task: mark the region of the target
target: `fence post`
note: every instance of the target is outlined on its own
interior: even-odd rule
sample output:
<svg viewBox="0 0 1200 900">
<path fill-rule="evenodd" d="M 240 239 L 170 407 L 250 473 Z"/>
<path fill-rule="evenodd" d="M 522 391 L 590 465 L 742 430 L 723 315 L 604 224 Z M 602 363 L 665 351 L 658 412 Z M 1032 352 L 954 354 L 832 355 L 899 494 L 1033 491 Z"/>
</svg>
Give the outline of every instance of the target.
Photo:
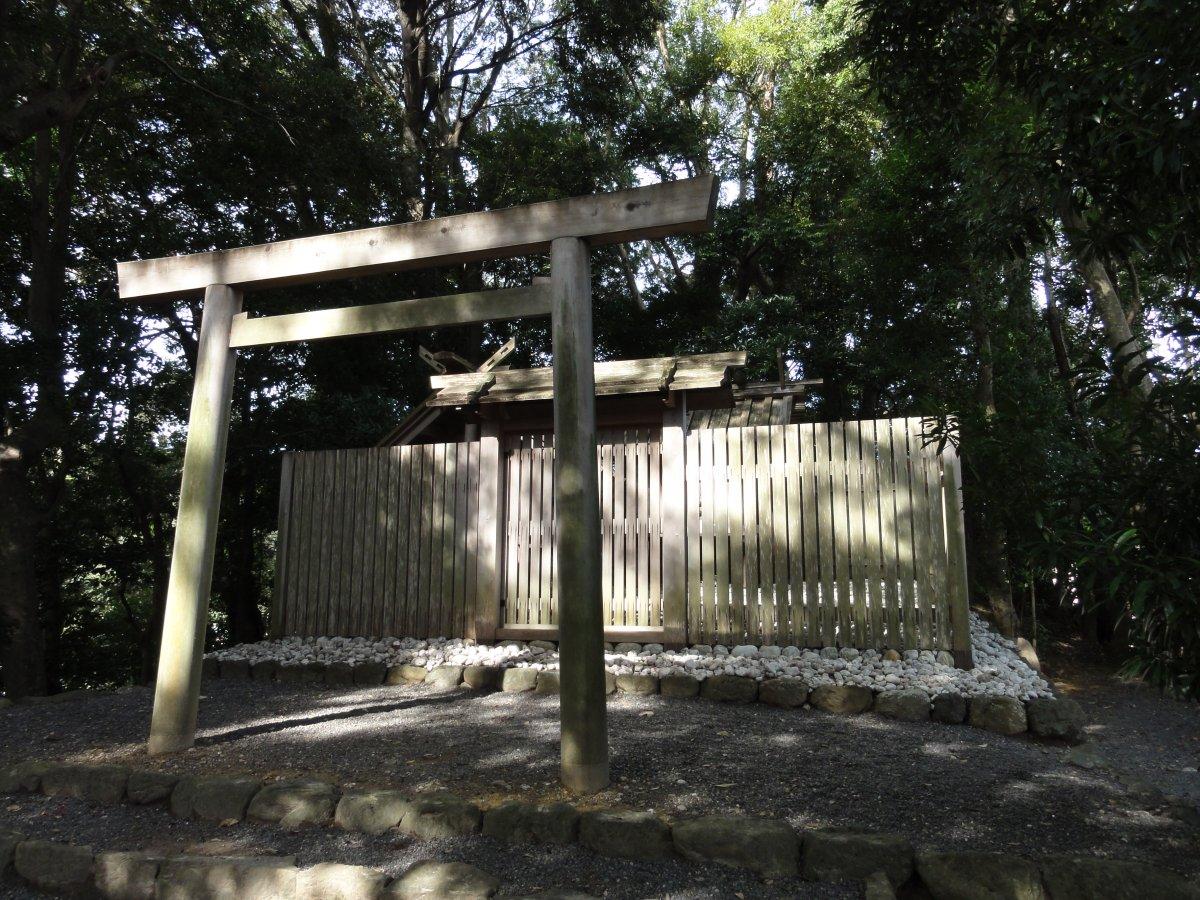
<svg viewBox="0 0 1200 900">
<path fill-rule="evenodd" d="M 183 464 L 178 512 L 166 602 L 148 750 L 152 756 L 193 747 L 198 711 L 203 651 L 207 620 L 237 351 L 230 348 L 231 325 L 242 304 L 241 291 L 216 283 L 206 289 L 199 334 L 197 361 Z"/>
<path fill-rule="evenodd" d="M 482 642 L 493 642 L 500 623 L 502 581 L 500 575 L 503 569 L 505 510 L 503 505 L 505 470 L 499 421 L 484 420 L 480 432 L 479 486 L 477 526 L 478 570 L 476 605 L 473 623 L 475 640 Z"/>
<path fill-rule="evenodd" d="M 673 648 L 685 647 L 689 639 L 687 632 L 686 538 L 685 531 L 686 509 L 686 476 L 685 435 L 687 423 L 686 393 L 677 394 L 675 405 L 664 410 L 661 442 L 662 476 L 661 506 L 662 512 L 662 580 L 664 645 Z"/>
<path fill-rule="evenodd" d="M 945 527 L 947 593 L 951 631 L 952 653 L 959 668 L 968 669 L 973 668 L 973 660 L 969 621 L 969 591 L 968 587 L 960 460 L 954 448 L 948 443 L 942 450 L 942 493 Z"/>
</svg>

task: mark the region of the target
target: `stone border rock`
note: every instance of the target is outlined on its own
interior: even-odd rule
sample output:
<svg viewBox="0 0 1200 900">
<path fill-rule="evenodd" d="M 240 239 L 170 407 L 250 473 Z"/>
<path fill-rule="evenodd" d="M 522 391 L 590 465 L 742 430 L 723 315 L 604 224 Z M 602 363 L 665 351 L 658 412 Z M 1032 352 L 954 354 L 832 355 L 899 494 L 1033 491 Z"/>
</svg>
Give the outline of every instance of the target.
<svg viewBox="0 0 1200 900">
<path fill-rule="evenodd" d="M 139 851 L 95 851 L 89 846 L 26 839 L 21 834 L 9 833 L 0 837 L 0 875 L 7 875 L 11 866 L 19 877 L 41 891 L 77 896 L 98 896 L 112 900 L 228 900 L 235 897 L 257 900 L 411 900 L 435 897 L 490 898 L 499 890 L 500 882 L 491 875 L 465 863 L 422 859 L 391 880 L 383 872 L 362 866 L 326 861 L 300 869 L 293 857 L 170 856 Z"/>
<path fill-rule="evenodd" d="M 932 696 L 918 688 L 876 691 L 860 685 L 822 684 L 810 687 L 802 678 L 787 676 L 758 680 L 752 677 L 720 674 L 701 679 L 685 675 L 614 674 L 606 671 L 607 694 L 658 695 L 675 699 L 701 698 L 707 700 L 741 703 L 757 702 L 784 708 L 814 708 L 837 714 L 851 715 L 869 711 L 902 721 L 968 725 L 1010 736 L 1028 732 L 1036 737 L 1074 744 L 1084 740 L 1085 715 L 1080 704 L 1067 698 L 1034 698 L 1024 701 L 1007 695 L 982 695 L 970 698 L 951 691 Z M 331 687 L 423 684 L 438 692 L 453 690 L 558 693 L 558 670 L 492 666 L 438 666 L 431 669 L 408 663 L 390 667 L 374 662 L 353 666 L 343 663 L 308 663 L 302 666 L 280 666 L 272 659 L 251 665 L 244 660 L 222 660 L 206 656 L 203 666 L 206 678 L 269 680 L 290 683 L 323 683 Z"/>
<path fill-rule="evenodd" d="M 668 822 L 649 812 L 626 810 L 578 810 L 566 803 L 543 805 L 513 801 L 489 808 L 446 793 L 415 795 L 389 788 L 347 788 L 316 780 L 267 781 L 251 776 L 181 776 L 166 790 L 170 775 L 103 766 L 35 762 L 19 764 L 0 774 L 7 792 L 41 792 L 97 802 L 166 803 L 173 814 L 210 821 L 329 826 L 381 835 L 394 829 L 421 840 L 478 834 L 510 843 L 559 845 L 578 844 L 605 856 L 638 860 L 677 858 L 752 870 L 765 878 L 799 876 L 811 881 L 861 881 L 871 886 L 872 897 L 889 896 L 881 891 L 922 886 L 934 897 L 1009 896 L 1063 900 L 1125 897 L 1125 885 L 1139 884 L 1148 897 L 1200 899 L 1200 885 L 1171 871 L 1132 861 L 1062 856 L 1033 860 L 1011 854 L 917 851 L 904 835 L 848 829 L 797 830 L 785 821 L 759 817 L 714 815 Z M 173 861 L 138 853 L 93 853 L 91 848 L 55 844 L 0 830 L 0 875 L 13 863 L 21 876 L 42 889 L 72 891 L 95 887 L 109 898 L 216 896 L 196 891 L 201 884 L 227 884 L 231 896 L 273 897 L 280 884 L 294 897 L 395 898 L 438 895 L 418 893 L 440 878 L 476 885 L 474 896 L 489 897 L 499 886 L 483 872 L 446 869 L 455 865 L 424 861 L 386 886 L 379 872 L 332 862 L 301 871 L 289 859 L 200 861 L 190 856 Z M 227 867 L 216 874 L 193 871 L 200 865 Z M 347 886 L 333 893 L 318 886 L 332 883 Z M 1086 891 L 1071 893 L 1071 884 L 1087 884 Z"/>
</svg>

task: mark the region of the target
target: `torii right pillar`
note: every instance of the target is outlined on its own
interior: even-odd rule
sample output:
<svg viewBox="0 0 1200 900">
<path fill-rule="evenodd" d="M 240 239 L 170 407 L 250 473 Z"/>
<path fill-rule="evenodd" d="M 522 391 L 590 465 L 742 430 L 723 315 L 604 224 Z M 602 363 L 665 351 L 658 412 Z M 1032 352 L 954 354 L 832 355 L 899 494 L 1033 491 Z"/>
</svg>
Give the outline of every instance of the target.
<svg viewBox="0 0 1200 900">
<path fill-rule="evenodd" d="M 556 514 L 556 587 L 560 669 L 561 773 L 564 786 L 577 793 L 592 793 L 610 784 L 603 649 L 600 524 L 596 456 L 594 362 L 589 251 L 586 241 L 576 238 L 558 238 L 551 245 L 551 301 L 554 398 L 554 475 Z"/>
</svg>

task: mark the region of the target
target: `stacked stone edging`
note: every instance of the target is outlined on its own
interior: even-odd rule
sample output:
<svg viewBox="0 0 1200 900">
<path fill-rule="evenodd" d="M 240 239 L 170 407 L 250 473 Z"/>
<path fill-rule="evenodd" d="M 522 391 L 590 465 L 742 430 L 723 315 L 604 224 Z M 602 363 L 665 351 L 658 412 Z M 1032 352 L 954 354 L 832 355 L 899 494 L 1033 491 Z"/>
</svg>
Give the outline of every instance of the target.
<svg viewBox="0 0 1200 900">
<path fill-rule="evenodd" d="M 0 876 L 12 867 L 17 875 L 41 891 L 77 896 L 98 896 L 112 900 L 413 900 L 452 896 L 464 900 L 492 897 L 501 883 L 488 873 L 461 862 L 444 863 L 431 859 L 419 860 L 395 879 L 368 867 L 326 861 L 302 868 L 297 866 L 295 856 L 257 857 L 167 855 L 138 851 L 95 851 L 89 846 L 27 839 L 12 832 L 0 838 Z"/>
<path fill-rule="evenodd" d="M 542 805 L 512 801 L 488 809 L 448 793 L 411 795 L 394 789 L 348 788 L 317 780 L 264 781 L 252 776 L 176 776 L 112 767 L 32 761 L 0 773 L 0 787 L 6 792 L 38 792 L 102 802 L 165 803 L 174 814 L 210 821 L 328 826 L 381 835 L 393 829 L 420 839 L 480 835 L 511 843 L 564 845 L 576 843 L 604 856 L 640 860 L 680 858 L 752 870 L 765 878 L 799 876 L 811 881 L 864 881 L 874 888 L 923 885 L 932 897 L 1007 896 L 1047 900 L 1120 897 L 1131 883 L 1148 897 L 1200 899 L 1200 886 L 1175 873 L 1138 862 L 1064 856 L 1031 859 L 1003 853 L 917 851 L 906 836 L 843 828 L 799 830 L 782 820 L 721 814 L 668 822 L 649 812 L 626 810 L 578 810 L 567 802 Z M 28 839 L 17 833 L 0 831 L 0 875 L 14 865 L 19 875 L 42 889 L 74 892 L 94 888 L 109 898 L 284 897 L 405 898 L 438 883 L 475 885 L 469 896 L 489 897 L 499 888 L 494 878 L 471 868 L 425 860 L 390 883 L 374 869 L 330 863 L 299 870 L 291 858 L 167 858 L 141 853 L 94 852 L 89 848 Z M 153 802 L 142 792 L 149 783 L 156 787 Z"/>
<path fill-rule="evenodd" d="M 1038 737 L 1076 743 L 1082 739 L 1086 720 L 1081 706 L 1071 699 L 1041 697 L 1022 700 L 1006 695 L 981 695 L 969 698 L 953 691 L 932 695 L 916 687 L 874 691 L 858 684 L 807 684 L 801 677 L 783 676 L 759 680 L 752 677 L 721 674 L 700 679 L 685 675 L 614 674 L 606 671 L 607 694 L 658 695 L 674 699 L 696 698 L 737 703 L 755 702 L 785 708 L 815 708 L 831 713 L 851 715 L 869 711 L 903 721 L 966 724 L 1009 736 L 1029 732 Z M 358 665 L 311 663 L 300 666 L 281 666 L 271 659 L 251 665 L 245 661 L 204 658 L 205 677 L 264 680 L 291 683 L 323 683 L 331 687 L 423 684 L 441 692 L 461 688 L 478 691 L 531 692 L 538 694 L 558 694 L 558 670 L 523 667 L 477 666 L 438 666 L 431 669 L 409 663 L 389 667 L 373 662 Z"/>
</svg>

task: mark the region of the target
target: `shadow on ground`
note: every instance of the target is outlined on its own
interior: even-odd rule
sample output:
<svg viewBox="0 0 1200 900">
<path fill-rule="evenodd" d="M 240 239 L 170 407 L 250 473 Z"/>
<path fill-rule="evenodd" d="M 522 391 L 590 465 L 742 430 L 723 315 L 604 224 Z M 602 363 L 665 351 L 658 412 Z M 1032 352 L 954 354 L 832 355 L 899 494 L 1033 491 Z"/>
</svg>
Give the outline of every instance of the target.
<svg viewBox="0 0 1200 900">
<path fill-rule="evenodd" d="M 1200 871 L 1196 830 L 1145 807 L 1110 774 L 1077 769 L 1062 762 L 1063 748 L 957 726 L 900 723 L 870 715 L 839 717 L 813 711 L 617 696 L 608 703 L 614 785 L 587 803 L 653 809 L 670 818 L 716 811 L 784 817 L 798 827 L 848 826 L 904 832 L 922 847 L 1017 851 L 1034 855 L 1063 851 L 1141 859 L 1185 871 Z M 344 782 L 391 784 L 412 789 L 446 789 L 489 802 L 511 797 L 559 799 L 557 697 L 520 694 L 433 693 L 423 686 L 336 690 L 245 681 L 206 682 L 198 745 L 187 753 L 149 760 L 140 744 L 149 724 L 150 692 L 137 690 L 70 703 L 8 710 L 0 751 L 7 760 L 29 756 L 116 761 L 177 771 L 319 774 Z"/>
</svg>

